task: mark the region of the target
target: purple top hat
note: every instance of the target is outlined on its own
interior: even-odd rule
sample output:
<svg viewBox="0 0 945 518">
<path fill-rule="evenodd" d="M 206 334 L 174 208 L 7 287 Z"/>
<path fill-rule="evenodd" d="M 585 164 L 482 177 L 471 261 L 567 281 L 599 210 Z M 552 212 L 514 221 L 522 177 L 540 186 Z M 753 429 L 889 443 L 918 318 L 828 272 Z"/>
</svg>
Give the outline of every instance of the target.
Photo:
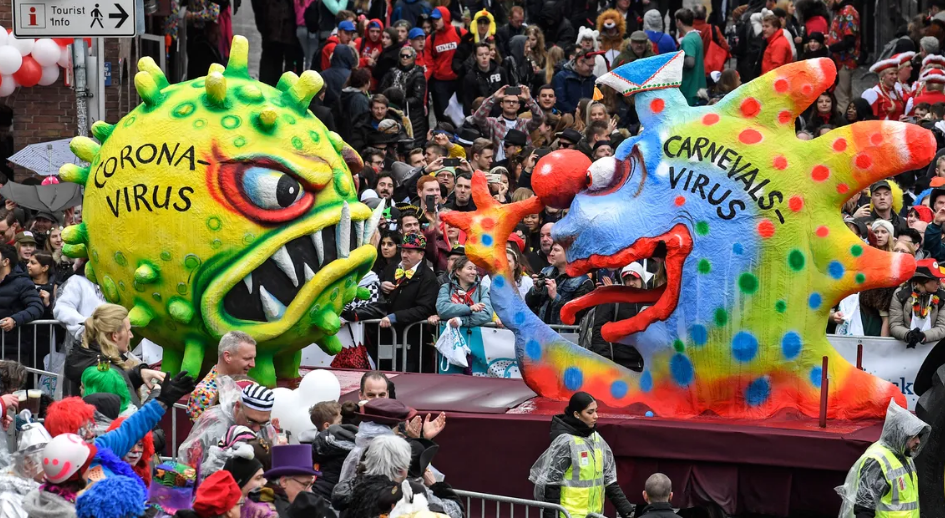
<svg viewBox="0 0 945 518">
<path fill-rule="evenodd" d="M 321 472 L 313 469 L 312 460 L 312 444 L 299 444 L 297 445 L 278 445 L 271 448 L 271 461 L 272 468 L 263 475 L 270 480 L 285 476 L 305 475 L 312 476 L 321 476 Z"/>
</svg>

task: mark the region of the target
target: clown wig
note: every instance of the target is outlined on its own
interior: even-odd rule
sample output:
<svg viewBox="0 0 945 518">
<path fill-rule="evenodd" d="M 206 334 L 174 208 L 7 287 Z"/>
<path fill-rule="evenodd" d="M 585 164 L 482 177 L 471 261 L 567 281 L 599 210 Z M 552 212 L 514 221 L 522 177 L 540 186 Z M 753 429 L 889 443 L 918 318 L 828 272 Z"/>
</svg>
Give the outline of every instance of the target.
<svg viewBox="0 0 945 518">
<path fill-rule="evenodd" d="M 133 471 L 141 478 L 147 488 L 150 486 L 152 476 L 151 471 L 150 463 L 155 454 L 155 450 L 152 432 L 148 432 L 142 439 L 143 451 L 142 456 L 138 463 L 132 467 Z M 106 431 L 111 431 L 117 429 L 126 418 L 120 417 L 112 422 Z"/>
<path fill-rule="evenodd" d="M 108 363 L 101 366 L 94 365 L 85 369 L 81 377 L 81 382 L 84 389 L 83 396 L 99 393 L 111 393 L 117 395 L 120 400 L 120 412 L 124 412 L 130 404 L 131 398 L 130 392 L 123 376 L 118 372 L 117 368 L 110 367 Z"/>
<path fill-rule="evenodd" d="M 69 397 L 53 403 L 47 408 L 47 415 L 44 424 L 51 437 L 55 437 L 64 433 L 70 433 L 77 434 L 79 429 L 94 422 L 95 407 L 86 403 L 79 397 Z"/>
</svg>

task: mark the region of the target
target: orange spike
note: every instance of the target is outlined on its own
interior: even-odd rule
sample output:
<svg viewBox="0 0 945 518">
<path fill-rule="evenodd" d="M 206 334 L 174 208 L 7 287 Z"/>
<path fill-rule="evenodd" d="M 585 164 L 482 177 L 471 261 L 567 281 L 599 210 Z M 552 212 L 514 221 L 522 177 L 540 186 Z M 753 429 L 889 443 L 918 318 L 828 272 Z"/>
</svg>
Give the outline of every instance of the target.
<svg viewBox="0 0 945 518">
<path fill-rule="evenodd" d="M 825 58 L 795 62 L 778 68 L 761 77 L 741 86 L 722 100 L 723 110 L 732 116 L 742 118 L 757 118 L 763 125 L 774 125 L 790 116 L 791 121 L 813 103 L 819 95 L 833 84 L 836 76 L 836 68 L 832 60 Z"/>
</svg>

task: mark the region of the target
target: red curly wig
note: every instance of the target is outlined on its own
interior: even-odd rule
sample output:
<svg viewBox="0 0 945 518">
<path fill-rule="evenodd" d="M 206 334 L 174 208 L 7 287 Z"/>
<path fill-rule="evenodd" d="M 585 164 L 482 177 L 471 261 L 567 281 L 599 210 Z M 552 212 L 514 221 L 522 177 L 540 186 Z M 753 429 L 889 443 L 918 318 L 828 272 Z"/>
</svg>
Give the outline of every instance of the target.
<svg viewBox="0 0 945 518">
<path fill-rule="evenodd" d="M 47 408 L 47 415 L 44 424 L 51 437 L 55 437 L 64 433 L 76 434 L 80 428 L 94 421 L 95 406 L 86 403 L 79 397 L 69 397 L 53 403 Z"/>
<path fill-rule="evenodd" d="M 151 461 L 155 455 L 155 451 L 152 432 L 148 432 L 142 440 L 143 448 L 143 453 L 141 458 L 137 464 L 132 467 L 133 471 L 144 481 L 146 487 L 149 487 L 152 479 L 151 468 Z M 125 418 L 121 417 L 112 422 L 106 431 L 111 431 L 119 428 Z"/>
</svg>

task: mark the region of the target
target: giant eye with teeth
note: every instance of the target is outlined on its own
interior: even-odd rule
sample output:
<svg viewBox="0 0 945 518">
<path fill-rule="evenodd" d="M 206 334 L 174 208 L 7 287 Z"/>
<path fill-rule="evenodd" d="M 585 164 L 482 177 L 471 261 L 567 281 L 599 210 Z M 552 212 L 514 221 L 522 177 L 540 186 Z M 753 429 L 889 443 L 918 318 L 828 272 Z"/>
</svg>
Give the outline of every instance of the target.
<svg viewBox="0 0 945 518">
<path fill-rule="evenodd" d="M 281 164 L 268 160 L 261 160 L 221 163 L 219 175 L 220 186 L 226 198 L 238 211 L 255 220 L 267 223 L 282 223 L 299 217 L 312 207 L 315 198 L 314 187 L 303 182 L 300 177 Z"/>
<path fill-rule="evenodd" d="M 243 191 L 250 200 L 260 208 L 268 210 L 277 210 L 287 208 L 302 198 L 304 191 L 299 181 L 283 172 L 261 167 L 251 167 L 244 172 L 242 180 Z"/>
</svg>

